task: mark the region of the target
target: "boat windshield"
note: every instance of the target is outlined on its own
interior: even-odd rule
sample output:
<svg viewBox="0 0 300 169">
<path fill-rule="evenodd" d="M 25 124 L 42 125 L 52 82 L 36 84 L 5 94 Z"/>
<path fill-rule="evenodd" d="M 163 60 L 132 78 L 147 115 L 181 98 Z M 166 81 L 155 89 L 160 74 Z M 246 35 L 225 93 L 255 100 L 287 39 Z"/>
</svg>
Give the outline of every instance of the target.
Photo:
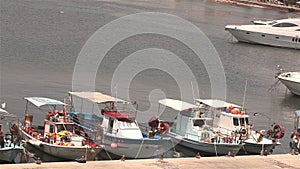
<svg viewBox="0 0 300 169">
<path fill-rule="evenodd" d="M 234 126 L 244 126 L 249 124 L 249 119 L 247 118 L 233 118 L 233 122 Z"/>
<path fill-rule="evenodd" d="M 294 27 L 299 26 L 297 24 L 286 22 L 282 22 L 284 23 L 278 23 L 273 25 L 273 27 Z"/>
<path fill-rule="evenodd" d="M 202 119 L 195 119 L 194 122 L 194 126 L 197 126 L 202 127 L 205 123 L 206 122 Z"/>
<path fill-rule="evenodd" d="M 240 125 L 243 126 L 250 124 L 249 123 L 248 118 L 240 118 Z"/>
<path fill-rule="evenodd" d="M 73 125 L 71 124 L 58 124 L 57 127 L 57 132 L 63 131 L 66 130 L 70 132 L 73 132 Z"/>
</svg>

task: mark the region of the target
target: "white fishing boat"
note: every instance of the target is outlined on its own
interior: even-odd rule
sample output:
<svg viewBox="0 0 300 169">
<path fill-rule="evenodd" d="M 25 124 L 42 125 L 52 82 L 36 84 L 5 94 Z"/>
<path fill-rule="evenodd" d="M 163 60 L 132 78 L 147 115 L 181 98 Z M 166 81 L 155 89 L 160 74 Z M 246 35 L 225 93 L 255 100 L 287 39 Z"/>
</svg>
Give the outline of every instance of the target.
<svg viewBox="0 0 300 169">
<path fill-rule="evenodd" d="M 83 135 L 77 134 L 75 130 L 76 128 L 75 124 L 71 121 L 65 108 L 66 104 L 60 101 L 48 98 L 40 97 L 25 97 L 24 99 L 27 101 L 26 106 L 25 117 L 25 121 L 12 127 L 18 128 L 22 136 L 26 141 L 26 143 L 45 153 L 50 156 L 52 156 L 61 161 L 69 161 L 81 159 L 82 160 L 94 160 L 96 156 L 102 148 L 102 147 L 96 144 L 89 142 Z M 32 124 L 33 118 L 28 109 L 30 105 L 36 106 L 38 110 L 42 110 L 43 107 L 51 108 L 49 112 L 48 111 L 44 112 L 46 117 L 43 122 L 43 126 L 36 126 Z M 62 107 L 61 111 L 58 110 L 58 107 Z M 43 161 L 48 159 L 40 159 Z"/>
<path fill-rule="evenodd" d="M 225 30 L 230 32 L 238 41 L 252 43 L 260 44 L 279 47 L 284 47 L 296 49 L 300 49 L 300 18 L 290 18 L 286 19 L 283 19 L 270 22 L 258 22 L 261 24 L 237 25 L 229 25 L 225 26 Z"/>
<path fill-rule="evenodd" d="M 273 129 L 268 131 L 265 135 L 268 136 L 264 138 L 263 131 L 255 131 L 252 125 L 249 120 L 250 116 L 246 112 L 241 106 L 221 100 L 215 99 L 195 99 L 196 103 L 209 111 L 206 112 L 211 113 L 213 120 L 213 126 L 221 133 L 232 136 L 241 140 L 245 143 L 240 150 L 239 154 L 257 154 L 266 153 L 268 154 L 272 152 L 276 145 L 280 145 L 279 139 L 281 139 L 284 135 L 284 127 L 280 125 L 273 125 Z"/>
<path fill-rule="evenodd" d="M 294 154 L 298 155 L 300 152 L 300 110 L 298 110 L 295 112 L 294 125 L 293 131 L 292 133 L 290 139 L 291 137 L 290 145 L 291 151 L 292 149 L 291 153 Z"/>
<path fill-rule="evenodd" d="M 300 72 L 285 72 L 280 74 L 276 77 L 281 81 L 279 82 L 283 83 L 293 94 L 298 95 L 300 96 Z"/>
<path fill-rule="evenodd" d="M 0 163 L 14 163 L 16 158 L 18 154 L 22 154 L 23 152 L 23 147 L 15 141 L 14 137 L 15 137 L 11 132 L 3 133 L 2 129 L 2 125 L 0 122 Z M 9 117 L 14 117 L 16 116 L 9 113 L 5 110 L 0 108 L 0 115 L 1 121 L 6 118 Z"/>
<path fill-rule="evenodd" d="M 234 155 L 239 152 L 243 145 L 240 140 L 234 138 L 230 136 L 224 135 L 215 131 L 213 127 L 207 123 L 213 119 L 207 117 L 201 112 L 202 110 L 196 105 L 177 100 L 171 99 L 162 99 L 164 100 L 159 100 L 159 104 L 165 106 L 174 110 L 178 113 L 174 122 L 167 133 L 168 136 L 172 137 L 173 142 L 177 144 L 176 151 L 180 151 L 186 156 L 194 156 L 198 153 L 202 156 L 212 156 L 227 155 L 229 154 Z"/>
<path fill-rule="evenodd" d="M 118 98 L 103 94 L 99 92 L 69 92 L 73 102 L 74 96 L 82 100 L 86 100 L 98 105 L 101 109 L 101 112 L 91 112 L 94 113 L 102 114 L 103 120 L 99 126 L 97 132 L 98 133 L 96 141 L 97 143 L 105 145 L 104 149 L 109 153 L 111 158 L 119 158 L 123 156 L 127 158 L 134 159 L 147 158 L 156 157 L 162 155 L 172 148 L 173 146 L 170 138 L 166 137 L 162 137 L 159 135 L 153 135 L 148 133 L 142 132 L 141 128 L 135 118 L 137 110 L 133 106 L 138 106 Z"/>
</svg>

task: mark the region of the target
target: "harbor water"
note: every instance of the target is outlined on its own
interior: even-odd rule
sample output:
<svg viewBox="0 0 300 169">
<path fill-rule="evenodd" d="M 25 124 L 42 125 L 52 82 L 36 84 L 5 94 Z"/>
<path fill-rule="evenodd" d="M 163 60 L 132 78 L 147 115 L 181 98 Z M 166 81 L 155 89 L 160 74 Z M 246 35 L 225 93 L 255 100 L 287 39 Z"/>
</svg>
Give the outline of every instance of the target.
<svg viewBox="0 0 300 169">
<path fill-rule="evenodd" d="M 98 29 L 111 22 L 128 15 L 145 12 L 152 12 L 176 16 L 194 25 L 204 33 L 213 45 L 221 61 L 226 79 L 226 100 L 237 104 L 244 105 L 249 113 L 258 112 L 259 116 L 250 116 L 256 130 L 268 130 L 274 122 L 283 125 L 286 130 L 285 137 L 281 140 L 282 144 L 275 149 L 274 153 L 288 153 L 289 149 L 290 134 L 293 127 L 294 110 L 300 109 L 300 97 L 293 95 L 282 85 L 271 88 L 276 81 L 275 76 L 277 65 L 281 65 L 285 70 L 300 71 L 300 50 L 281 48 L 243 43 L 239 43 L 223 28 L 228 24 L 246 24 L 255 19 L 278 19 L 292 17 L 300 17 L 300 14 L 283 12 L 276 10 L 224 4 L 200 0 L 186 0 L 182 1 L 168 0 L 164 1 L 154 0 L 141 0 L 137 1 L 123 0 L 66 0 L 62 1 L 54 0 L 33 1 L 29 0 L 0 0 L 0 17 L 0 60 L 0 96 L 1 102 L 6 102 L 6 109 L 20 119 L 24 118 L 25 103 L 24 96 L 35 96 L 48 97 L 61 100 L 68 98 L 67 92 L 72 90 L 74 71 L 75 65 L 81 50 L 88 40 Z M 137 101 L 139 110 L 137 116 L 138 122 L 146 122 L 152 116 L 158 115 L 158 100 L 165 97 L 177 99 L 181 99 L 183 90 L 190 91 L 190 97 L 183 100 L 192 103 L 194 97 L 211 98 L 211 83 L 206 66 L 190 47 L 173 38 L 153 33 L 146 33 L 128 37 L 115 44 L 105 55 L 97 71 L 95 79 L 95 90 L 108 94 L 119 96 L 123 95 L 112 91 L 127 89 L 130 100 Z M 153 66 L 136 73 L 128 88 L 121 83 L 112 85 L 114 74 L 120 64 L 127 60 L 128 56 L 143 49 L 155 49 L 169 50 L 188 66 L 196 79 L 194 86 L 181 70 L 185 70 L 171 60 L 166 59 L 163 64 L 175 72 L 176 76 L 173 76 L 166 71 Z M 33 112 L 33 122 L 42 124 L 45 115 L 40 112 Z M 169 28 L 179 33 L 186 31 L 184 25 L 177 24 Z M 140 63 L 131 62 L 130 67 L 123 68 L 123 73 L 130 72 Z M 159 23 L 158 28 L 171 26 L 166 22 Z M 169 120 L 173 117 L 165 112 L 162 117 Z M 200 48 L 206 48 L 200 43 L 194 45 Z M 189 81 L 185 83 L 180 83 L 178 78 Z M 148 20 L 136 20 L 138 24 Z M 194 90 L 195 84 L 196 82 L 199 90 Z M 111 38 L 115 38 L 116 34 L 111 34 Z M 103 41 L 96 45 L 102 46 Z M 178 84 L 191 84 L 182 86 Z M 143 23 L 139 26 L 143 29 Z M 122 26 L 116 29 L 122 30 Z M 149 54 L 149 60 L 153 57 Z"/>
</svg>

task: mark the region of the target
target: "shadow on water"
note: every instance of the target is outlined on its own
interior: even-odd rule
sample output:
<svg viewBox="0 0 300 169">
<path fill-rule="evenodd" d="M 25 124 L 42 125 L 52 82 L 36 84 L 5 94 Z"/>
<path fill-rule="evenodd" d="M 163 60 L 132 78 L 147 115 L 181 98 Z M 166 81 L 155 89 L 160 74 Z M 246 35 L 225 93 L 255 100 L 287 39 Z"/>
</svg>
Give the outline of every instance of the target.
<svg viewBox="0 0 300 169">
<path fill-rule="evenodd" d="M 287 94 L 285 98 L 282 100 L 281 105 L 283 107 L 288 107 L 292 109 L 296 110 L 300 109 L 300 96 L 293 94 Z"/>
<path fill-rule="evenodd" d="M 25 144 L 24 145 L 24 146 L 30 155 L 28 155 L 27 163 L 28 161 L 29 163 L 33 162 L 38 158 L 39 158 L 43 161 L 41 162 L 53 162 L 62 161 L 66 161 L 66 160 L 58 158 L 55 157 L 47 154 L 39 150 L 33 146 L 27 143 Z"/>
</svg>

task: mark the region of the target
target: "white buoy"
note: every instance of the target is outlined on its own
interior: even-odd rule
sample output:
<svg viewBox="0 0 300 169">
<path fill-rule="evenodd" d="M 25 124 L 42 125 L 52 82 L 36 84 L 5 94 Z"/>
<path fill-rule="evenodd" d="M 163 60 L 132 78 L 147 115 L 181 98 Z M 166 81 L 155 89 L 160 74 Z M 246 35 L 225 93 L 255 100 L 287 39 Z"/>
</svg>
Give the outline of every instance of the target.
<svg viewBox="0 0 300 169">
<path fill-rule="evenodd" d="M 111 143 L 111 148 L 114 149 L 118 148 L 118 144 L 114 142 Z"/>
</svg>

